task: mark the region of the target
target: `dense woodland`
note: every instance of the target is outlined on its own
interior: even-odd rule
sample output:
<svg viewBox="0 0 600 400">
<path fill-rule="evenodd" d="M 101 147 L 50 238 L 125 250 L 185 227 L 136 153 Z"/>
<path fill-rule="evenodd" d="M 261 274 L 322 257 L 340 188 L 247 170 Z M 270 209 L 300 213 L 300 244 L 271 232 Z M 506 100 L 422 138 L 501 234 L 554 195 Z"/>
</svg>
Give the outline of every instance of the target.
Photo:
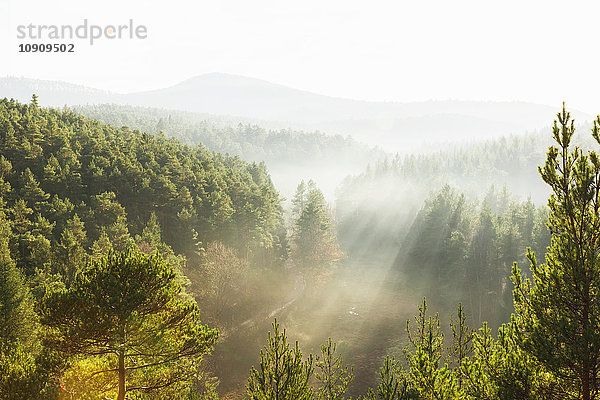
<svg viewBox="0 0 600 400">
<path fill-rule="evenodd" d="M 548 140 L 539 136 L 516 137 L 420 157 L 401 157 L 380 162 L 343 182 L 333 208 L 313 180 L 300 181 L 287 212 L 263 162 L 252 162 L 293 153 L 299 159 L 319 151 L 356 151 L 355 143 L 347 139 L 294 132 L 270 132 L 249 125 L 230 128 L 160 119 L 157 123 L 152 111 L 104 106 L 93 111 L 110 126 L 72 111 L 40 108 L 35 96 L 29 105 L 6 99 L 0 100 L 0 365 L 0 397 L 8 399 L 216 399 L 220 398 L 283 399 L 597 399 L 600 395 L 599 280 L 600 158 L 572 145 L 575 128 L 564 109 L 553 129 L 555 143 L 542 160 Z M 415 317 L 394 334 L 398 338 L 370 372 L 372 387 L 354 379 L 354 368 L 342 359 L 368 360 L 357 348 L 333 336 L 309 355 L 290 336 L 284 326 L 301 326 L 315 304 L 337 302 L 328 292 L 358 259 L 379 259 L 386 255 L 393 260 L 386 281 L 390 291 L 410 290 L 410 296 L 424 299 L 412 308 Z M 244 349 L 231 348 L 234 337 L 260 338 L 264 350 L 255 353 L 253 367 L 243 372 L 242 390 L 219 393 L 216 364 L 226 356 L 239 361 Z M 587 149 L 600 143 L 600 119 L 593 125 L 593 140 L 577 138 L 576 142 Z M 543 181 L 550 188 L 524 199 L 510 192 L 524 193 L 519 188 L 536 188 Z M 512 186 L 502 186 L 498 177 L 515 176 Z M 267 336 L 263 327 L 279 314 Z M 550 195 L 547 205 L 536 199 Z M 126 127 L 131 123 L 150 133 Z"/>
<path fill-rule="evenodd" d="M 47 398 L 65 391 L 75 396 L 87 385 L 77 376 L 115 362 L 107 356 L 111 351 L 86 350 L 79 353 L 68 346 L 69 336 L 64 336 L 61 343 L 54 343 L 63 333 L 52 321 L 76 318 L 65 314 L 59 299 L 74 301 L 70 296 L 87 291 L 89 295 L 99 295 L 90 286 L 100 273 L 109 274 L 105 279 L 125 279 L 126 271 L 115 271 L 117 260 L 131 260 L 130 265 L 147 268 L 155 262 L 153 253 L 167 264 L 155 268 L 172 277 L 160 279 L 169 282 L 172 300 L 187 299 L 186 307 L 195 307 L 194 298 L 204 306 L 193 313 L 213 326 L 225 330 L 278 298 L 289 287 L 289 280 L 282 267 L 289 250 L 307 246 L 297 238 L 289 245 L 279 197 L 263 164 L 247 163 L 239 158 L 214 153 L 201 146 L 185 146 L 174 140 L 124 128 L 116 129 L 65 110 L 41 109 L 35 97 L 28 106 L 6 99 L 0 101 L 1 126 L 0 165 L 3 282 L 2 287 L 4 325 L 2 362 L 9 372 L 3 378 L 0 390 L 13 398 Z M 311 187 L 311 210 L 298 209 L 302 230 L 320 226 L 321 219 L 311 215 L 325 207 L 323 196 L 316 187 Z M 115 371 L 100 374 L 99 392 L 115 390 L 105 378 Z M 181 395 L 199 376 L 187 373 L 180 380 L 188 383 L 177 388 Z M 140 386 L 140 393 L 168 384 L 164 376 L 152 385 Z M 201 353 L 206 353 L 216 338 L 216 333 L 205 344 Z M 67 360 L 63 352 L 76 358 Z M 165 398 L 163 390 L 156 398 Z"/>
<path fill-rule="evenodd" d="M 537 208 L 529 201 L 522 203 L 510 202 L 505 190 L 499 194 L 489 191 L 480 205 L 468 204 L 463 196 L 447 186 L 431 196 L 419 213 L 404 239 L 406 251 L 400 251 L 398 267 L 404 269 L 411 286 L 422 280 L 427 283 L 434 304 L 467 298 L 466 304 L 460 304 L 445 327 L 438 313 L 431 312 L 430 304 L 424 299 L 413 319 L 409 319 L 406 325 L 407 342 L 400 355 L 386 357 L 379 372 L 378 385 L 361 398 L 367 399 L 596 399 L 599 395 L 599 374 L 600 350 L 598 338 L 598 259 L 600 211 L 600 159 L 595 151 L 586 152 L 571 143 L 576 129 L 564 108 L 552 130 L 556 145 L 550 147 L 539 173 L 551 190 L 547 208 Z M 266 347 L 261 354 L 260 368 L 253 370 L 248 382 L 248 393 L 252 399 L 273 398 L 342 399 L 353 377 L 352 368 L 344 363 L 331 341 L 322 346 L 320 353 L 303 358 L 300 348 L 289 345 L 285 331 L 275 322 Z M 496 329 L 479 320 L 483 315 L 499 317 L 503 323 Z M 600 116 L 592 129 L 592 138 L 600 145 Z M 531 266 L 529 273 L 522 272 L 523 264 Z M 524 242 L 530 244 L 526 251 L 519 250 Z M 506 279 L 510 268 L 510 282 Z"/>
<path fill-rule="evenodd" d="M 373 150 L 349 137 L 327 135 L 321 132 L 308 132 L 286 129 L 267 129 L 263 126 L 268 122 L 243 119 L 226 118 L 211 115 L 161 109 L 105 104 L 94 106 L 80 106 L 72 108 L 75 112 L 117 127 L 127 126 L 155 134 L 162 132 L 188 144 L 202 144 L 211 150 L 239 156 L 246 160 L 255 161 L 266 161 L 309 162 L 305 158 L 320 159 L 334 156 L 340 161 L 360 163 L 372 159 L 376 159 L 383 152 Z"/>
<path fill-rule="evenodd" d="M 402 242 L 415 216 L 421 209 L 425 201 L 447 184 L 464 197 L 467 203 L 486 203 L 495 212 L 502 214 L 511 202 L 529 199 L 538 207 L 545 205 L 551 192 L 549 188 L 540 178 L 536 168 L 544 162 L 547 149 L 552 143 L 552 138 L 546 131 L 519 136 L 512 136 L 478 143 L 450 145 L 446 150 L 425 154 L 398 155 L 374 161 L 361 173 L 347 176 L 336 191 L 336 216 L 338 220 L 340 239 L 346 251 L 360 253 L 366 251 L 379 251 L 381 246 L 396 247 Z M 586 150 L 594 147 L 593 139 L 585 133 L 590 131 L 590 126 L 580 126 L 572 142 Z M 368 240 L 356 240 L 356 238 L 368 238 Z"/>
<path fill-rule="evenodd" d="M 531 201 L 519 202 L 509 199 L 506 191 L 498 193 L 491 189 L 481 203 L 468 202 L 463 194 L 459 194 L 449 186 L 445 186 L 426 200 L 403 240 L 396 248 L 397 254 L 394 266 L 405 274 L 405 279 L 413 283 L 413 290 L 426 297 L 436 310 L 449 313 L 459 303 L 463 304 L 469 323 L 473 326 L 479 326 L 486 320 L 490 326 L 495 327 L 508 320 L 513 309 L 510 273 L 513 262 L 526 262 L 526 248 L 530 247 L 539 254 L 544 254 L 546 247 L 550 245 L 550 234 L 545 225 L 548 218 L 546 207 L 536 207 Z"/>
</svg>

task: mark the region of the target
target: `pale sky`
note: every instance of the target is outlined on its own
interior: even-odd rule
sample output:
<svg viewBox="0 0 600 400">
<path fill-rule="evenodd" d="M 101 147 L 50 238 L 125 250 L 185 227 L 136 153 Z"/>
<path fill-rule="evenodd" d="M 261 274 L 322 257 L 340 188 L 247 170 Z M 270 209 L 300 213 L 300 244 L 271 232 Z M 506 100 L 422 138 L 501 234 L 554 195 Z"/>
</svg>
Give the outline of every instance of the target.
<svg viewBox="0 0 600 400">
<path fill-rule="evenodd" d="M 15 76 L 66 81 L 123 93 L 165 87 L 203 73 L 220 72 L 244 75 L 326 95 L 367 100 L 410 101 L 458 99 L 463 100 L 519 100 L 559 106 L 564 99 L 569 106 L 595 115 L 600 112 L 600 4 L 597 0 L 575 1 L 398 0 L 394 1 L 304 0 L 300 1 L 268 0 L 159 1 L 151 0 L 0 0 L 0 76 Z M 17 26 L 31 24 L 48 25 L 81 24 L 84 18 L 97 25 L 124 24 L 131 19 L 148 27 L 148 38 L 144 40 L 104 40 L 92 45 L 77 39 L 75 54 L 18 54 Z"/>
</svg>

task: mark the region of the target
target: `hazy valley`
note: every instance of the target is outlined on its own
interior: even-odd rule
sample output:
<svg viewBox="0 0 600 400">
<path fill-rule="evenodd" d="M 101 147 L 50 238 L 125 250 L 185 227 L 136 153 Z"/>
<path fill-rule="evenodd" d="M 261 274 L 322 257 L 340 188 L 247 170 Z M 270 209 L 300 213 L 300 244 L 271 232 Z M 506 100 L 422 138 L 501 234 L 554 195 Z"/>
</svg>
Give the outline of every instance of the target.
<svg viewBox="0 0 600 400">
<path fill-rule="evenodd" d="M 548 198 L 561 185 L 547 186 L 538 173 L 553 142 L 551 124 L 560 109 L 531 103 L 443 101 L 412 103 L 367 102 L 327 97 L 245 77 L 209 73 L 171 87 L 143 93 L 117 94 L 60 82 L 5 77 L 0 80 L 0 238 L 0 262 L 5 278 L 0 287 L 7 348 L 0 360 L 11 371 L 0 383 L 0 389 L 14 398 L 102 399 L 122 393 L 126 375 L 134 398 L 239 399 L 262 399 L 268 369 L 286 361 L 295 380 L 280 399 L 339 398 L 326 393 L 326 361 L 335 364 L 330 377 L 342 395 L 365 399 L 544 398 L 540 393 L 576 393 L 554 370 L 528 358 L 512 335 L 513 281 L 520 274 L 511 269 L 514 262 L 528 272 L 527 246 L 542 263 L 551 244 Z M 572 142 L 586 150 L 597 148 L 590 134 L 593 116 L 574 111 L 578 131 Z M 266 336 L 275 318 L 286 334 Z M 386 398 L 386 378 L 403 389 Z M 320 346 L 330 339 L 337 344 L 334 355 Z M 274 350 L 285 352 L 287 359 L 270 359 Z M 518 395 L 506 396 L 502 390 L 510 386 Z M 588 175 L 588 182 L 598 181 L 597 171 Z M 545 179 L 551 183 L 555 170 L 549 169 Z M 307 353 L 322 355 L 314 363 Z M 303 354 L 293 352 L 297 340 Z M 556 128 L 564 136 L 567 125 Z"/>
</svg>

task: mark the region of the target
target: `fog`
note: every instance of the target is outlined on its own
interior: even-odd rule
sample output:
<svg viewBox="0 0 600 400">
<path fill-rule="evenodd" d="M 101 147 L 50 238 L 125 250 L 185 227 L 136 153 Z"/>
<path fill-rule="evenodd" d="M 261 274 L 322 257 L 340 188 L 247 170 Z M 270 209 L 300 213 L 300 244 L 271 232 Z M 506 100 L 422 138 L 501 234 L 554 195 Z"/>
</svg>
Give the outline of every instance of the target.
<svg viewBox="0 0 600 400">
<path fill-rule="evenodd" d="M 545 226 L 545 205 L 550 192 L 539 176 L 536 167 L 543 164 L 550 143 L 553 108 L 527 103 L 457 102 L 379 103 L 330 98 L 239 76 L 209 74 L 152 92 L 119 95 L 63 83 L 7 78 L 0 81 L 0 95 L 28 99 L 35 90 L 44 105 L 66 105 L 75 112 L 111 125 L 165 136 L 208 151 L 221 153 L 266 166 L 284 208 L 290 245 L 285 267 L 274 270 L 217 245 L 208 249 L 201 269 L 185 271 L 207 322 L 221 329 L 221 338 L 212 355 L 205 360 L 205 372 L 220 379 L 219 392 L 229 398 L 241 398 L 251 366 L 256 366 L 271 323 L 276 317 L 293 341 L 297 339 L 305 353 L 316 353 L 327 338 L 333 338 L 346 362 L 354 366 L 355 379 L 349 392 L 356 396 L 375 385 L 376 373 L 385 354 L 401 356 L 406 341 L 405 322 L 413 316 L 424 295 L 444 322 L 460 303 L 464 304 L 469 323 L 476 328 L 485 320 L 494 328 L 507 321 L 512 310 L 509 268 L 517 260 L 526 270 L 525 249 L 528 245 L 542 254 L 550 239 Z M 293 201 L 298 183 L 311 180 L 324 195 L 336 242 L 343 255 L 321 265 L 299 266 L 295 231 L 300 220 Z M 576 143 L 590 149 L 588 114 L 574 113 L 581 119 Z M 215 294 L 210 282 L 221 282 L 223 293 Z"/>
<path fill-rule="evenodd" d="M 599 150 L 589 132 L 600 108 L 597 41 L 600 2 L 435 0 L 427 2 L 359 1 L 156 1 L 0 0 L 0 194 L 0 322 L 0 366 L 0 399 L 14 381 L 19 394 L 40 387 L 44 394 L 22 398 L 93 399 L 135 399 L 242 400 L 250 397 L 247 388 L 252 368 L 259 368 L 275 320 L 307 361 L 330 338 L 355 376 L 343 398 L 366 400 L 369 389 L 376 389 L 384 357 L 393 355 L 402 367 L 419 362 L 440 376 L 448 373 L 452 393 L 467 395 L 466 375 L 479 386 L 468 396 L 492 398 L 529 392 L 531 398 L 587 398 L 576 390 L 578 380 L 596 391 L 600 368 L 590 369 L 590 354 L 570 350 L 566 322 L 579 319 L 557 314 L 551 331 L 528 316 L 523 326 L 538 337 L 556 337 L 555 343 L 532 340 L 528 350 L 513 335 L 460 371 L 448 324 L 460 305 L 469 329 L 490 328 L 494 338 L 515 312 L 511 269 L 516 261 L 525 278 L 531 277 L 528 249 L 543 263 L 550 243 L 548 199 L 552 192 L 539 174 L 553 141 L 553 122 L 564 105 L 576 122 L 575 147 Z M 408 357 L 407 321 L 413 321 L 426 297 L 430 315 L 438 315 L 446 340 L 428 364 Z M 139 262 L 155 252 L 165 261 L 164 275 L 156 280 L 159 262 L 130 274 L 120 272 L 120 261 L 103 281 L 85 271 L 105 255 L 131 251 Z M 578 296 L 542 288 L 536 304 Z M 110 313 L 148 296 L 148 303 L 125 317 Z M 198 323 L 219 331 L 216 344 L 193 335 L 206 331 Z M 80 352 L 89 343 L 109 344 L 108 350 Z M 547 274 L 549 282 L 575 273 L 563 274 L 561 265 Z M 553 357 L 548 348 L 559 343 L 569 357 Z M 53 26 L 86 35 L 50 35 Z M 584 306 L 566 307 L 588 313 L 590 291 L 584 291 Z M 175 314 L 151 312 L 180 301 Z M 91 304 L 89 316 L 78 321 L 84 307 Z M 179 329 L 166 329 L 180 320 L 189 324 Z M 123 23 L 129 23 L 128 35 L 120 35 Z M 519 388 L 500 387 L 513 380 Z M 560 287 L 576 288 L 576 279 Z M 570 231 L 555 223 L 555 232 Z M 310 385 L 320 386 L 314 374 Z"/>
<path fill-rule="evenodd" d="M 545 126 L 553 119 L 557 109 L 546 105 L 523 102 L 460 101 L 456 100 L 409 102 L 370 102 L 331 97 L 295 89 L 262 80 L 230 74 L 210 73 L 191 78 L 176 85 L 145 92 L 120 94 L 69 83 L 10 77 L 0 78 L 0 89 L 5 96 L 28 102 L 33 92 L 39 95 L 41 104 L 51 106 L 98 104 L 108 103 L 169 109 L 208 114 L 207 118 L 214 120 L 226 115 L 231 122 L 254 122 L 265 128 L 311 131 L 319 130 L 331 134 L 348 135 L 371 146 L 380 146 L 390 153 L 404 153 L 415 150 L 424 142 L 430 143 L 463 140 L 480 140 L 514 134 L 519 134 Z M 574 117 L 580 122 L 592 120 L 594 116 L 572 109 Z"/>
<path fill-rule="evenodd" d="M 354 367 L 356 378 L 351 387 L 350 393 L 357 396 L 375 384 L 377 370 L 384 356 L 390 354 L 402 358 L 402 349 L 406 344 L 406 321 L 415 315 L 417 305 L 426 295 L 431 311 L 438 312 L 443 323 L 447 322 L 460 302 L 464 305 L 469 325 L 478 328 L 485 320 L 493 330 L 508 320 L 512 309 L 512 285 L 509 279 L 510 267 L 515 260 L 526 270 L 525 247 L 532 247 L 541 261 L 550 236 L 545 227 L 547 212 L 545 205 L 550 192 L 539 176 L 537 166 L 543 164 L 547 148 L 551 143 L 549 127 L 537 132 L 474 143 L 459 143 L 434 153 L 389 157 L 373 163 L 359 174 L 349 176 L 337 187 L 334 205 L 338 238 L 346 256 L 318 286 L 305 288 L 298 300 L 281 309 L 274 316 L 286 327 L 291 338 L 300 342 L 303 351 L 316 353 L 329 336 L 337 341 L 344 359 Z M 261 326 L 240 338 L 240 342 L 228 342 L 216 351 L 218 376 L 222 376 L 222 393 L 243 394 L 243 371 L 236 378 L 229 374 L 233 365 L 246 369 L 256 362 L 256 353 L 264 344 L 270 320 L 265 318 Z M 593 147 L 588 125 L 579 126 L 575 141 L 584 148 Z M 461 256 L 453 256 L 453 245 L 459 246 L 465 253 Z M 479 256 L 482 247 L 491 249 L 491 256 Z M 245 356 L 237 352 L 233 354 L 235 348 L 243 348 Z"/>
</svg>

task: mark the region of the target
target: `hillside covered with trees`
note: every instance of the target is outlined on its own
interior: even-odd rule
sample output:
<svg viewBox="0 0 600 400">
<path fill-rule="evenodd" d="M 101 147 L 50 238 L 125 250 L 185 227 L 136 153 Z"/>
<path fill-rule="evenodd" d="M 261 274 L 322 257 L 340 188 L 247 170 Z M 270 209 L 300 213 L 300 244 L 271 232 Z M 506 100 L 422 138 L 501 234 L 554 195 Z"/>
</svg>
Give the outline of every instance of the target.
<svg viewBox="0 0 600 400">
<path fill-rule="evenodd" d="M 298 181 L 318 176 L 319 184 L 327 186 L 327 191 L 333 193 L 328 187 L 334 188 L 346 175 L 359 172 L 369 163 L 382 157 L 386 154 L 380 149 L 365 145 L 348 136 L 332 135 L 317 131 L 305 131 L 294 129 L 282 129 L 281 125 L 257 120 L 180 111 L 109 104 L 72 107 L 74 111 L 87 117 L 95 119 L 119 128 L 124 126 L 155 134 L 163 133 L 184 143 L 195 145 L 200 143 L 213 151 L 239 156 L 245 160 L 256 162 L 265 162 L 277 184 L 278 189 L 284 193 L 286 197 L 291 197 Z"/>
<path fill-rule="evenodd" d="M 261 306 L 277 293 L 268 282 L 273 278 L 285 289 L 287 280 L 280 271 L 288 248 L 279 196 L 263 164 L 248 163 L 238 158 L 214 153 L 201 146 L 185 146 L 174 140 L 127 129 L 116 129 L 67 111 L 40 108 L 35 97 L 29 105 L 5 99 L 0 101 L 0 212 L 2 268 L 1 302 L 3 323 L 1 363 L 5 372 L 0 387 L 3 398 L 49 398 L 61 388 L 76 396 L 87 384 L 79 380 L 84 371 L 110 370 L 97 376 L 106 380 L 116 359 L 109 357 L 115 349 L 101 338 L 112 337 L 114 318 L 138 318 L 146 314 L 167 320 L 152 319 L 165 329 L 181 311 L 190 316 L 174 326 L 173 336 L 160 338 L 164 352 L 178 335 L 202 338 L 194 347 L 182 342 L 179 349 L 192 358 L 207 352 L 217 335 L 201 326 L 193 327 L 198 316 L 216 326 L 224 327 Z M 130 303 L 139 306 L 112 315 L 101 290 L 112 290 L 107 297 L 131 295 Z M 216 294 L 214 281 L 235 263 L 248 266 L 239 269 L 244 278 L 227 279 Z M 144 355 L 160 339 L 139 338 L 147 345 L 133 344 L 141 358 L 127 361 L 139 366 Z M 191 390 L 195 374 L 187 373 L 181 377 L 180 393 Z M 172 373 L 169 369 L 160 369 L 131 376 L 141 382 L 153 373 L 158 376 Z M 176 359 L 167 361 L 153 353 L 148 358 L 174 368 Z M 63 350 L 76 357 L 67 363 L 59 356 Z M 87 306 L 92 307 L 84 317 L 73 313 Z M 227 266 L 209 267 L 228 256 Z M 169 380 L 163 375 L 154 386 L 160 387 Z M 202 300 L 202 309 L 196 307 L 195 297 Z M 119 286 L 133 284 L 141 287 L 125 289 Z M 225 305 L 219 300 L 224 294 L 229 298 Z M 124 262 L 134 269 L 121 271 Z M 103 389 L 113 390 L 108 379 Z M 148 335 L 147 325 L 137 327 Z M 102 327 L 89 326 L 101 322 L 108 324 Z M 75 332 L 87 325 L 89 330 Z"/>
<path fill-rule="evenodd" d="M 553 128 L 555 143 L 540 162 L 547 140 L 536 136 L 516 137 L 423 156 L 400 157 L 372 164 L 364 173 L 347 178 L 338 191 L 334 208 L 314 180 L 300 181 L 287 211 L 264 163 L 215 152 L 199 143 L 183 144 L 174 138 L 105 124 L 70 111 L 41 108 L 35 96 L 29 105 L 6 99 L 0 100 L 0 352 L 0 397 L 8 399 L 277 399 L 446 400 L 455 399 L 597 399 L 599 394 L 598 279 L 600 160 L 592 148 L 600 143 L 600 118 L 592 128 L 592 139 L 575 138 L 570 116 L 564 109 Z M 236 129 L 207 127 L 207 142 L 221 138 L 237 145 L 247 139 L 265 151 L 272 136 L 282 135 L 285 150 L 295 152 L 309 136 L 272 132 L 244 125 Z M 499 185 L 505 176 L 515 176 L 512 187 Z M 329 138 L 318 136 L 324 149 L 333 144 Z M 544 182 L 550 190 L 537 191 L 535 182 Z M 137 109 L 123 118 L 141 118 Z M 258 157 L 278 157 L 274 151 Z M 537 198 L 549 195 L 545 206 Z"/>
</svg>

